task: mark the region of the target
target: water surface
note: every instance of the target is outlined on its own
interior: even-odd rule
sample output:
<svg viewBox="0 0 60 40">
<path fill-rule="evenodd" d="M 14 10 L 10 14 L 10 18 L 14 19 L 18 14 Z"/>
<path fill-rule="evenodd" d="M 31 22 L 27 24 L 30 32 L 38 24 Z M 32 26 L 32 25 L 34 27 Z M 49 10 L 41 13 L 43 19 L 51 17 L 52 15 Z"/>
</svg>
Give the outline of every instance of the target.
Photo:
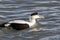
<svg viewBox="0 0 60 40">
<path fill-rule="evenodd" d="M 37 27 L 37 28 L 41 30 L 40 32 L 32 31 L 29 30 L 31 29 L 28 29 L 20 31 L 13 31 L 4 29 L 0 29 L 0 40 L 60 40 L 60 0 L 0 0 L 0 23 L 3 23 L 11 20 L 20 19 L 27 20 L 27 22 L 30 15 L 31 14 L 36 11 L 40 13 L 39 14 L 43 15 L 45 18 L 46 19 L 41 19 L 38 21 L 40 25 Z"/>
</svg>

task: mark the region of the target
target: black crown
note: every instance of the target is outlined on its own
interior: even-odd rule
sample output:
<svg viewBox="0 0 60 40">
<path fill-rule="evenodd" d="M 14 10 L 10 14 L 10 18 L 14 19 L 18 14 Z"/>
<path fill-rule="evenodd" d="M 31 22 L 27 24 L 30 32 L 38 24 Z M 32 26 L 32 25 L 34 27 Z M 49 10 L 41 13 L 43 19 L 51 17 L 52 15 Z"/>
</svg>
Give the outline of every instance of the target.
<svg viewBox="0 0 60 40">
<path fill-rule="evenodd" d="M 36 12 L 34 13 L 32 13 L 31 16 L 39 14 Z"/>
</svg>

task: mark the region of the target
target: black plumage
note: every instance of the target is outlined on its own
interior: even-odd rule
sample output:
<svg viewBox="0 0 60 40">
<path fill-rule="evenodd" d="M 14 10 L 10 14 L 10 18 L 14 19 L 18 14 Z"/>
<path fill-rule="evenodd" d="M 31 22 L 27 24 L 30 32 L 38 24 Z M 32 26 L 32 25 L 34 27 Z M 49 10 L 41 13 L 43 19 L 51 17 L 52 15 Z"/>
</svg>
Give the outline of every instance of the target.
<svg viewBox="0 0 60 40">
<path fill-rule="evenodd" d="M 7 27 L 9 28 L 11 28 L 17 30 L 21 30 L 29 28 L 29 25 L 27 24 L 23 24 L 19 23 L 21 24 L 17 23 L 9 23 L 11 24 Z M 8 23 L 2 23 L 4 24 L 0 24 L 0 27 L 5 27 L 7 26 L 4 25 Z"/>
<path fill-rule="evenodd" d="M 17 30 L 21 30 L 29 28 L 29 25 L 27 24 L 20 24 L 16 23 L 12 23 L 8 26 L 10 27 Z"/>
</svg>

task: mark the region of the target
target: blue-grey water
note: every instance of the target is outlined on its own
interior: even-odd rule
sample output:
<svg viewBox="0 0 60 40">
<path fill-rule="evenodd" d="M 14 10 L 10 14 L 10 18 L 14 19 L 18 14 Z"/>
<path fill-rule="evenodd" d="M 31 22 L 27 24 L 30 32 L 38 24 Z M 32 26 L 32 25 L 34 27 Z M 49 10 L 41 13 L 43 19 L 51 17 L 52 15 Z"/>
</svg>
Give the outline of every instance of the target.
<svg viewBox="0 0 60 40">
<path fill-rule="evenodd" d="M 31 14 L 34 12 L 40 12 L 38 13 L 42 15 L 46 18 L 42 19 L 41 19 L 38 21 L 39 25 L 37 28 L 41 30 L 41 31 L 36 32 L 38 31 L 29 31 L 32 29 L 28 29 L 20 31 L 15 31 L 17 30 L 13 31 L 15 30 L 0 29 L 0 40 L 60 40 L 60 0 L 0 0 L 0 24 L 6 22 L 10 20 L 20 19 L 27 20 L 27 22 L 30 15 Z"/>
</svg>

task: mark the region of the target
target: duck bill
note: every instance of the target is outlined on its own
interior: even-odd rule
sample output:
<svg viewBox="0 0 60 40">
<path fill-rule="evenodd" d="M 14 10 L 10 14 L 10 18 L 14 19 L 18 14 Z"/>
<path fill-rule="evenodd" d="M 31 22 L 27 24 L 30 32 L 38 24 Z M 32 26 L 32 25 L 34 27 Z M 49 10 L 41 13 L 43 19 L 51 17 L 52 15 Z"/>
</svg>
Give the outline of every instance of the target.
<svg viewBox="0 0 60 40">
<path fill-rule="evenodd" d="M 45 17 L 40 15 L 40 18 L 45 18 Z"/>
</svg>

